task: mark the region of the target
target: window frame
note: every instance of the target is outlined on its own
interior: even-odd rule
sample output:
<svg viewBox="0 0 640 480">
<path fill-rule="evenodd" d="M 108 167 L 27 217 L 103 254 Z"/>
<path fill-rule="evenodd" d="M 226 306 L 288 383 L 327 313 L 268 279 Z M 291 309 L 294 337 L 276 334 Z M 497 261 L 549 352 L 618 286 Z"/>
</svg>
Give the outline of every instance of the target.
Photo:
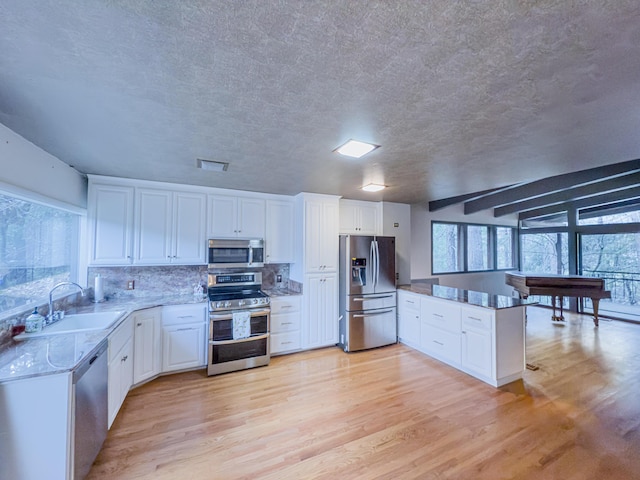
<svg viewBox="0 0 640 480">
<path fill-rule="evenodd" d="M 463 222 L 454 222 L 438 220 L 431 220 L 431 247 L 430 251 L 431 271 L 431 275 L 446 275 L 493 272 L 516 270 L 519 264 L 519 232 L 517 226 L 498 224 L 490 224 Z M 451 225 L 455 225 L 458 230 L 458 251 L 462 258 L 458 258 L 462 270 L 435 272 L 434 267 L 434 224 Z M 467 230 L 469 226 L 474 227 L 482 227 L 488 229 L 488 236 L 487 240 L 488 244 L 488 262 L 489 268 L 477 270 L 470 270 L 468 263 L 468 235 Z M 503 228 L 510 229 L 512 233 L 511 238 L 511 247 L 512 267 L 497 268 L 497 228 Z"/>
</svg>

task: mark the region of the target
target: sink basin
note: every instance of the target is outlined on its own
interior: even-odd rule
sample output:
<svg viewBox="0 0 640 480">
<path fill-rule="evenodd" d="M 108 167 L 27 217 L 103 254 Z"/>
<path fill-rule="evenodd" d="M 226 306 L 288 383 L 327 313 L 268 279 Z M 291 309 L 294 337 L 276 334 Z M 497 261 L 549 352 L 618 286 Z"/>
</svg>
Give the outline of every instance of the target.
<svg viewBox="0 0 640 480">
<path fill-rule="evenodd" d="M 111 327 L 125 313 L 122 311 L 116 311 L 112 312 L 103 312 L 66 315 L 63 319 L 51 325 L 44 327 L 42 331 L 34 333 L 23 333 L 13 338 L 19 339 L 20 336 L 23 339 L 56 334 L 73 333 L 106 329 Z"/>
</svg>

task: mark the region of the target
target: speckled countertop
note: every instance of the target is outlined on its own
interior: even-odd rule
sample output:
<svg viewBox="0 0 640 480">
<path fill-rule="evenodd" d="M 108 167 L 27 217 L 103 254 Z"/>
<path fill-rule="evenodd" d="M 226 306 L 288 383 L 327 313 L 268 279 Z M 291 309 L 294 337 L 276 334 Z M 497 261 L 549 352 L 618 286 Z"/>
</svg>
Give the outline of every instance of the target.
<svg viewBox="0 0 640 480">
<path fill-rule="evenodd" d="M 511 308 L 535 304 L 537 302 L 530 300 L 525 300 L 503 295 L 461 289 L 439 285 L 433 285 L 422 283 L 413 283 L 409 285 L 399 285 L 398 289 L 410 291 L 414 293 L 432 296 L 437 298 L 465 303 L 470 305 L 493 309 L 500 309 Z"/>
<path fill-rule="evenodd" d="M 66 314 L 121 311 L 125 312 L 109 329 L 69 334 L 59 334 L 30 338 L 18 341 L 13 341 L 0 352 L 0 383 L 37 376 L 61 373 L 72 371 L 84 358 L 92 354 L 103 340 L 107 338 L 111 332 L 117 328 L 128 315 L 134 311 L 158 306 L 202 303 L 206 301 L 206 297 L 196 298 L 192 295 L 178 295 L 174 296 L 138 297 L 111 300 L 107 302 L 95 304 L 87 304 L 66 309 Z"/>
</svg>

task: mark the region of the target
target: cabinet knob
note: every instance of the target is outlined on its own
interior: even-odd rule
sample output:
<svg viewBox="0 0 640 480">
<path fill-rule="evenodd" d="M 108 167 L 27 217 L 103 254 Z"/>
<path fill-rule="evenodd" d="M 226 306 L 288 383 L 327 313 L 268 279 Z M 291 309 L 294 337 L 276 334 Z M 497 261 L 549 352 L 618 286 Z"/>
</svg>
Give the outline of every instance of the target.
<svg viewBox="0 0 640 480">
<path fill-rule="evenodd" d="M 143 326 L 142 325 L 142 323 L 137 323 L 137 327 Z"/>
</svg>

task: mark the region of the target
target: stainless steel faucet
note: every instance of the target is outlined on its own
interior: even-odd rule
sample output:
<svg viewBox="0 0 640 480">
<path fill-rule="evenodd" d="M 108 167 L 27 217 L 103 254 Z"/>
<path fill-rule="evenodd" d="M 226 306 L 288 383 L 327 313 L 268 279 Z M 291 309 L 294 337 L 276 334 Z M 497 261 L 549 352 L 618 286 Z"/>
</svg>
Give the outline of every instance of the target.
<svg viewBox="0 0 640 480">
<path fill-rule="evenodd" d="M 46 323 L 50 324 L 60 319 L 60 311 L 56 312 L 54 311 L 53 298 L 52 296 L 54 291 L 59 287 L 68 285 L 75 286 L 79 288 L 82 296 L 86 295 L 85 294 L 84 288 L 78 284 L 74 282 L 62 282 L 55 285 L 49 292 L 49 312 L 46 318 Z"/>
</svg>

